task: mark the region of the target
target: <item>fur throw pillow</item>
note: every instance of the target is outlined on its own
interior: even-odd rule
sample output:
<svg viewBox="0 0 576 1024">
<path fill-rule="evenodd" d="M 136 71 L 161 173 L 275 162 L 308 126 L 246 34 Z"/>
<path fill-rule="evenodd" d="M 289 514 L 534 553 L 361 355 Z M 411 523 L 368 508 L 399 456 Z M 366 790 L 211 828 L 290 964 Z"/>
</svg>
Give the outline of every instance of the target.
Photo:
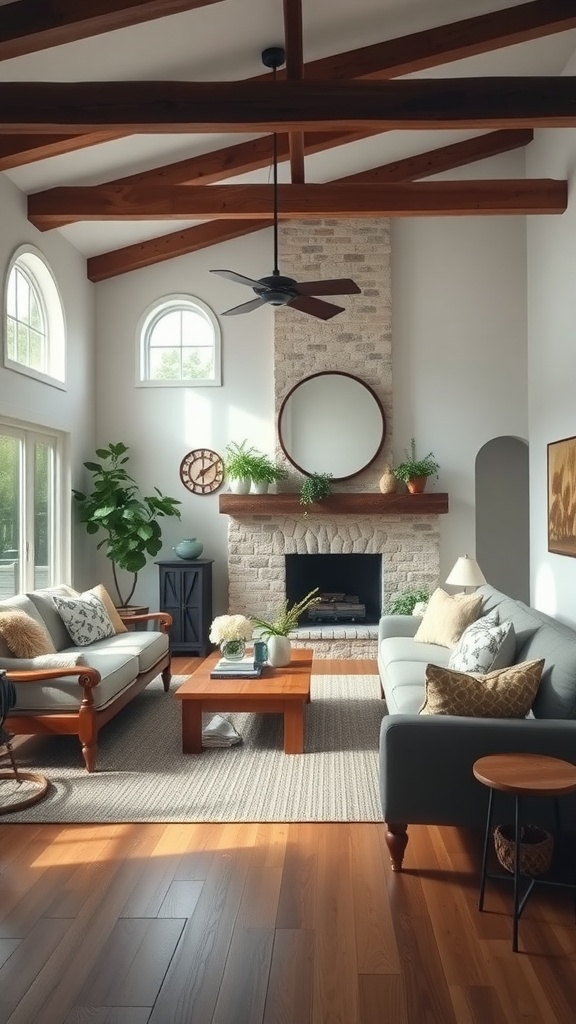
<svg viewBox="0 0 576 1024">
<path fill-rule="evenodd" d="M 0 612 L 0 633 L 13 656 L 17 658 L 32 658 L 37 656 L 56 653 L 54 645 L 46 628 L 26 613 L 18 610 L 8 610 Z"/>
</svg>

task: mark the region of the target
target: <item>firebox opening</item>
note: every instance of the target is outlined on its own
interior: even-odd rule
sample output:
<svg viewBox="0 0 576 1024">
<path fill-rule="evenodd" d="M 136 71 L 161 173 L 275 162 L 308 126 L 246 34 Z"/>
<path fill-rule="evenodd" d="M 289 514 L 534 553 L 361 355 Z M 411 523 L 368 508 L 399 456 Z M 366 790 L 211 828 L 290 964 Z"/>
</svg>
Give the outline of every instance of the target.
<svg viewBox="0 0 576 1024">
<path fill-rule="evenodd" d="M 382 568 L 382 556 L 371 554 L 298 554 L 285 556 L 286 598 L 290 604 L 299 601 L 311 590 L 318 586 L 322 600 L 301 617 L 299 625 L 344 624 L 376 624 L 381 616 Z"/>
</svg>

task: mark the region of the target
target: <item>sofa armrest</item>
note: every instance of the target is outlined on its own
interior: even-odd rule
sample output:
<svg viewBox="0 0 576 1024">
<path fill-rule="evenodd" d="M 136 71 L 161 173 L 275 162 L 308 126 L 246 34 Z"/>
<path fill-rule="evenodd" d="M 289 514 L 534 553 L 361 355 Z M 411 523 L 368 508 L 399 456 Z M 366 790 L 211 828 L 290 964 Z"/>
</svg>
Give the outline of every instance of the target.
<svg viewBox="0 0 576 1024">
<path fill-rule="evenodd" d="M 173 623 L 173 618 L 170 613 L 163 611 L 159 611 L 150 613 L 131 615 L 119 615 L 126 626 L 141 622 L 158 621 L 158 628 L 160 632 L 167 633 Z"/>
<path fill-rule="evenodd" d="M 382 616 L 379 622 L 378 644 L 384 639 L 390 637 L 413 637 L 415 634 L 422 620 L 419 616 L 396 614 Z"/>
<path fill-rule="evenodd" d="M 489 719 L 448 716 L 388 715 L 382 720 L 380 738 L 380 793 L 384 820 L 391 822 L 484 826 L 488 789 L 477 781 L 472 774 L 472 764 L 482 756 L 508 752 L 537 753 L 560 758 L 573 763 L 576 757 L 576 720 L 540 719 Z M 562 808 L 570 806 L 571 827 L 576 826 L 576 800 L 569 796 L 562 801 Z M 540 810 L 550 801 L 538 800 Z M 551 812 L 546 808 L 546 818 Z"/>
<path fill-rule="evenodd" d="M 48 680 L 70 676 L 77 676 L 77 682 L 84 692 L 81 702 L 83 706 L 93 705 L 94 701 L 91 691 L 101 682 L 101 675 L 99 671 L 86 665 L 66 668 L 39 669 L 31 671 L 6 671 L 6 678 L 17 685 L 32 683 L 41 683 Z"/>
</svg>

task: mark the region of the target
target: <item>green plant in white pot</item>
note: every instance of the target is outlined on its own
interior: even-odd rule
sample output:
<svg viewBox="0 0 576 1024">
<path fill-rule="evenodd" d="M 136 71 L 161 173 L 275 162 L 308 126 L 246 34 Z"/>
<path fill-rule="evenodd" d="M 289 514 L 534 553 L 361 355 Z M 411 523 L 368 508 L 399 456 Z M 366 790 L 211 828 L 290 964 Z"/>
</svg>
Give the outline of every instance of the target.
<svg viewBox="0 0 576 1024">
<path fill-rule="evenodd" d="M 268 652 L 267 662 L 273 667 L 282 667 L 288 665 L 291 659 L 291 643 L 289 634 L 296 629 L 300 618 L 309 607 L 317 603 L 320 599 L 318 595 L 318 586 L 298 602 L 291 605 L 286 600 L 282 605 L 273 620 L 269 620 L 253 617 L 253 623 L 256 629 L 260 630 L 260 636 L 267 642 Z"/>
<path fill-rule="evenodd" d="M 253 493 L 267 493 L 269 486 L 287 478 L 288 474 L 284 468 L 276 464 L 268 455 L 260 453 L 256 453 L 251 471 L 251 478 L 252 484 L 251 489 Z"/>
<path fill-rule="evenodd" d="M 253 471 L 258 453 L 253 447 L 248 447 L 246 439 L 241 442 L 231 442 L 225 447 L 224 467 L 229 480 L 230 489 L 233 493 L 246 494 L 250 491 Z"/>
</svg>

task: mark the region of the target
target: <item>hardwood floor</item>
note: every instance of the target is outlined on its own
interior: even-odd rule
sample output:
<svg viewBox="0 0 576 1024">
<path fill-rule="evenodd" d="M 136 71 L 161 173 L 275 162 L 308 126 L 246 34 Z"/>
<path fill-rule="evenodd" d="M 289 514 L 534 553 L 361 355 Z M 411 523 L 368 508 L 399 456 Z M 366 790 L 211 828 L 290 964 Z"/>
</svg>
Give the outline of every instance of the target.
<svg viewBox="0 0 576 1024">
<path fill-rule="evenodd" d="M 532 895 L 520 923 L 520 954 L 511 953 L 510 884 L 488 883 L 485 914 L 476 909 L 482 836 L 472 831 L 412 825 L 403 874 L 392 874 L 381 824 L 270 824 L 14 825 L 5 819 L 0 826 L 0 1024 L 343 1024 L 573 1024 L 576 1017 L 576 931 L 572 895 L 566 890 L 540 889 Z M 315 663 L 319 671 L 350 671 L 351 663 Z M 178 659 L 174 671 L 183 672 L 184 659 Z"/>
</svg>

